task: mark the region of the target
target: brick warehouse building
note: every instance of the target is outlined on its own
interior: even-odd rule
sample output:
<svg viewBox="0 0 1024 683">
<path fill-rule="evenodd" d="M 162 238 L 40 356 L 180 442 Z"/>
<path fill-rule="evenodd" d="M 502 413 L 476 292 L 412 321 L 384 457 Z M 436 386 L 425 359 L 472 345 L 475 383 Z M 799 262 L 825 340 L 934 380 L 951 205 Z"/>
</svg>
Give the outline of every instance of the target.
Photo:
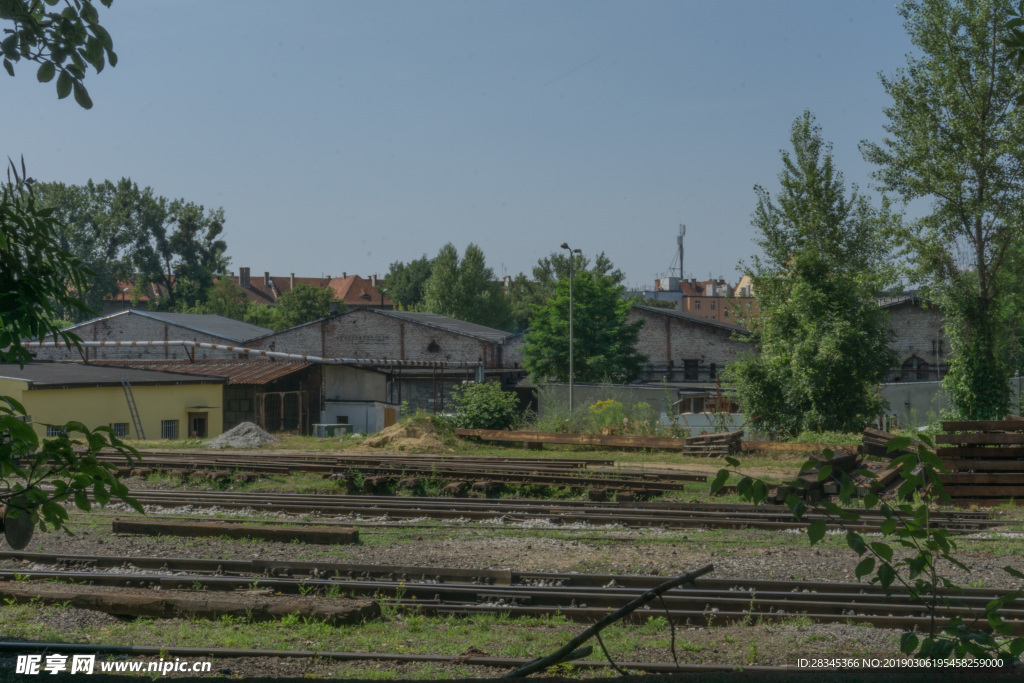
<svg viewBox="0 0 1024 683">
<path fill-rule="evenodd" d="M 894 335 L 892 347 L 898 354 L 898 365 L 890 371 L 888 381 L 933 381 L 943 379 L 948 371 L 948 359 L 951 353 L 949 338 L 943 331 L 943 316 L 936 306 L 925 301 L 914 291 L 898 296 L 879 300 L 879 305 L 888 310 Z"/>
<path fill-rule="evenodd" d="M 522 336 L 436 314 L 359 308 L 248 341 L 246 345 L 254 348 L 329 357 L 401 359 L 417 361 L 483 362 L 487 379 L 500 381 L 505 387 L 510 387 L 523 377 L 521 348 Z M 441 410 L 450 399 L 451 388 L 474 376 L 469 370 L 439 372 L 429 368 L 381 369 L 388 373 L 387 401 L 395 404 L 407 402 L 412 409 Z M 338 386 L 334 375 L 343 371 L 328 365 L 324 370 L 324 387 Z M 334 401 L 335 397 L 324 393 L 324 402 Z"/>
<path fill-rule="evenodd" d="M 755 345 L 733 338 L 737 335 L 748 336 L 750 331 L 736 325 L 731 325 L 672 309 L 634 305 L 629 315 L 629 322 L 643 320 L 645 324 L 640 330 L 637 351 L 649 358 L 640 379 L 649 382 L 691 382 L 706 383 L 713 382 L 726 363 L 756 351 Z"/>
</svg>

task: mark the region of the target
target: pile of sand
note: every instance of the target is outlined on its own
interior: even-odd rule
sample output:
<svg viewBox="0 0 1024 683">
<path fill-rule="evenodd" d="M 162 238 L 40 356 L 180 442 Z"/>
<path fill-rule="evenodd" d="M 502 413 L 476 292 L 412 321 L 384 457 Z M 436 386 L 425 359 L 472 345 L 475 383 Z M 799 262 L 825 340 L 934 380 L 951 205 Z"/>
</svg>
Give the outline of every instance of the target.
<svg viewBox="0 0 1024 683">
<path fill-rule="evenodd" d="M 360 446 L 366 450 L 377 449 L 383 449 L 414 452 L 439 452 L 447 449 L 437 434 L 437 430 L 431 418 L 424 419 L 412 419 L 405 422 L 396 424 L 366 438 Z"/>
<path fill-rule="evenodd" d="M 276 438 L 252 422 L 243 422 L 230 430 L 211 440 L 205 442 L 204 446 L 215 449 L 228 448 L 251 448 L 278 442 Z"/>
</svg>

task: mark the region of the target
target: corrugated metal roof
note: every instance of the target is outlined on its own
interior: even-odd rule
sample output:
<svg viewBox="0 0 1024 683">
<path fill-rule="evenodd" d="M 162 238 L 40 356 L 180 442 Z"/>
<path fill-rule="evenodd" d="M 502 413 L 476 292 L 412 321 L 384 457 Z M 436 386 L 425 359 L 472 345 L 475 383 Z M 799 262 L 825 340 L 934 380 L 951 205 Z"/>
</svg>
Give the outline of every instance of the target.
<svg viewBox="0 0 1024 683">
<path fill-rule="evenodd" d="M 88 320 L 65 329 L 75 331 L 98 322 L 126 315 L 136 315 L 146 317 L 188 329 L 213 335 L 229 341 L 242 342 L 272 333 L 273 330 L 217 315 L 209 314 L 188 314 L 164 312 L 144 311 L 135 308 Z"/>
<path fill-rule="evenodd" d="M 400 311 L 375 310 L 376 313 L 404 319 L 414 322 L 447 330 L 459 334 L 471 336 L 491 342 L 502 342 L 513 335 L 508 332 L 433 313 Z"/>
<path fill-rule="evenodd" d="M 152 361 L 142 360 L 129 360 L 111 361 L 106 360 L 92 363 L 112 367 L 125 367 L 139 369 L 181 373 L 191 375 L 217 376 L 227 378 L 229 384 L 262 385 L 309 367 L 310 363 L 257 360 L 203 360 L 192 362 L 185 360 Z"/>
<path fill-rule="evenodd" d="M 220 384 L 224 383 L 223 377 L 206 375 L 195 373 L 177 373 L 139 369 L 128 367 L 110 367 L 74 362 L 44 362 L 26 364 L 23 369 L 13 364 L 8 365 L 0 364 L 0 377 L 28 381 L 34 387 L 63 386 L 102 386 L 115 385 L 120 386 L 122 377 L 126 378 L 133 385 L 188 384 L 207 383 Z"/>
<path fill-rule="evenodd" d="M 144 311 L 132 310 L 128 312 L 149 317 L 235 341 L 243 342 L 269 333 L 273 330 L 222 316 L 210 314 L 193 314 Z"/>
<path fill-rule="evenodd" d="M 653 313 L 656 313 L 697 323 L 745 334 L 750 334 L 747 328 L 737 325 L 728 324 L 673 309 L 646 306 L 637 304 L 633 304 L 633 308 Z"/>
</svg>

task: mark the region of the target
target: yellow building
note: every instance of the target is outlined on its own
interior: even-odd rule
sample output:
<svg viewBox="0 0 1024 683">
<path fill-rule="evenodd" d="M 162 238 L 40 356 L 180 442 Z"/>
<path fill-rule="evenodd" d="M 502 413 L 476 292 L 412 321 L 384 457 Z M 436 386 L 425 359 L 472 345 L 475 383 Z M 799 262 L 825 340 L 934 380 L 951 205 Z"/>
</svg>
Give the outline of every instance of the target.
<svg viewBox="0 0 1024 683">
<path fill-rule="evenodd" d="M 120 438 L 175 439 L 215 437 L 223 431 L 223 387 L 227 378 L 97 366 L 68 362 L 30 363 L 21 369 L 16 365 L 0 365 L 0 395 L 12 397 L 24 406 L 38 434 L 42 437 L 57 435 L 56 429 L 47 425 L 60 425 L 70 421 L 82 422 L 88 427 L 111 426 Z M 137 434 L 122 380 L 128 381 L 144 434 Z"/>
</svg>

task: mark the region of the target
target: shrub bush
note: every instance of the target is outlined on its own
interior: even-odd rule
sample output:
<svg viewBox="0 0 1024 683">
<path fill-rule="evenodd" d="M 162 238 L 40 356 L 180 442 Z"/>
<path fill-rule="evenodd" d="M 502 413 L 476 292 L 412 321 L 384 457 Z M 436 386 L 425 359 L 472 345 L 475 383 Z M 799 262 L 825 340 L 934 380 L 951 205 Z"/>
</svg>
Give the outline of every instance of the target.
<svg viewBox="0 0 1024 683">
<path fill-rule="evenodd" d="M 457 428 L 501 430 L 513 428 L 519 424 L 518 400 L 514 394 L 502 391 L 500 385 L 493 383 L 483 383 L 458 386 L 453 392 L 455 409 L 450 421 L 453 427 Z"/>
</svg>

